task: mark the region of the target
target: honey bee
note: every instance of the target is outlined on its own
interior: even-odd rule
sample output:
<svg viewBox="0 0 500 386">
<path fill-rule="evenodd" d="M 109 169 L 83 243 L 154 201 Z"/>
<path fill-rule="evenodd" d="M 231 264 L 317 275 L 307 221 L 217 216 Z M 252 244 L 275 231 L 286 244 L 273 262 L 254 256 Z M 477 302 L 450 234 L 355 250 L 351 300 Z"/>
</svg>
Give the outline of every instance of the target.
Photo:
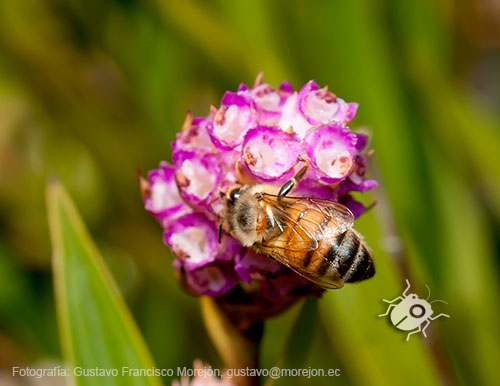
<svg viewBox="0 0 500 386">
<path fill-rule="evenodd" d="M 342 288 L 344 284 L 361 281 L 372 277 L 375 272 L 374 264 L 370 252 L 361 235 L 353 229 L 354 217 L 352 213 L 346 206 L 330 200 L 302 197 L 291 197 L 287 196 L 309 169 L 307 163 L 295 176 L 280 188 L 269 184 L 245 185 L 233 188 L 223 195 L 225 206 L 225 215 L 221 226 L 244 246 L 253 248 L 256 252 L 268 255 L 293 270 L 300 275 L 326 289 Z"/>
</svg>

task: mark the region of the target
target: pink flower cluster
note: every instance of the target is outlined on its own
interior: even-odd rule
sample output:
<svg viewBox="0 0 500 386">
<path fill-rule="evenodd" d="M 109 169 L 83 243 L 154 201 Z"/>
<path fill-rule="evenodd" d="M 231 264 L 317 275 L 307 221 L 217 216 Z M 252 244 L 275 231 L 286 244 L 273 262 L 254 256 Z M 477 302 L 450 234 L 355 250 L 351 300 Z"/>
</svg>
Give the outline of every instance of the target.
<svg viewBox="0 0 500 386">
<path fill-rule="evenodd" d="M 218 243 L 218 226 L 223 215 L 224 206 L 220 194 L 233 186 L 263 182 L 281 186 L 302 166 L 297 160 L 299 156 L 308 161 L 310 168 L 292 195 L 328 199 L 344 203 L 358 218 L 366 208 L 351 197 L 350 192 L 362 192 L 375 188 L 378 182 L 365 178 L 366 158 L 362 152 L 367 143 L 367 136 L 352 132 L 347 125 L 354 117 L 359 106 L 355 103 L 348 103 L 311 80 L 296 92 L 288 82 L 284 82 L 276 89 L 263 82 L 260 75 L 252 89 L 242 83 L 236 92 L 225 92 L 219 108 L 212 106 L 210 116 L 202 118 L 193 118 L 189 113 L 181 132 L 172 144 L 173 164 L 161 161 L 159 168 L 149 172 L 147 179 L 140 178 L 145 207 L 164 228 L 164 243 L 171 248 L 176 257 L 174 265 L 183 282 L 192 294 L 216 296 L 226 293 L 243 282 L 260 288 L 262 295 L 272 303 L 289 294 L 303 295 L 317 290 L 314 285 L 275 261 L 241 246 L 240 242 L 223 233 L 222 242 Z"/>
</svg>

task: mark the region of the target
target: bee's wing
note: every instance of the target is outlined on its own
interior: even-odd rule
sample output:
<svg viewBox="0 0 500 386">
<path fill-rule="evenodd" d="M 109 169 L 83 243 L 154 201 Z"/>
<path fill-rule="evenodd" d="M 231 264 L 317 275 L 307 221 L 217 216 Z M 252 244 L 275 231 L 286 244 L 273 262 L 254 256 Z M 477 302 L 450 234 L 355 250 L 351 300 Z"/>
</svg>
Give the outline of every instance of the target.
<svg viewBox="0 0 500 386">
<path fill-rule="evenodd" d="M 354 216 L 348 208 L 341 204 L 329 200 L 299 197 L 279 197 L 269 194 L 263 194 L 263 199 L 266 206 L 266 211 L 271 214 L 273 225 L 280 231 L 278 236 L 262 242 L 257 245 L 257 250 L 274 258 L 300 275 L 324 288 L 342 288 L 343 282 L 339 277 L 335 278 L 318 276 L 317 266 L 304 264 L 306 255 L 318 248 L 321 241 L 325 239 L 330 240 L 345 232 L 354 225 Z"/>
<path fill-rule="evenodd" d="M 298 197 L 286 197 L 278 198 L 277 196 L 265 193 L 263 199 L 270 209 L 273 216 L 273 220 L 276 226 L 282 231 L 286 228 L 290 228 L 292 232 L 296 233 L 300 237 L 295 237 L 292 242 L 289 242 L 285 245 L 277 245 L 275 241 L 272 245 L 261 244 L 263 247 L 272 248 L 279 248 L 294 252 L 298 252 L 314 250 L 318 247 L 320 241 L 324 236 L 326 229 L 322 228 L 318 222 L 302 218 L 302 214 L 308 211 L 314 211 L 318 212 L 320 218 L 326 222 L 336 222 L 335 227 L 327 227 L 330 233 L 333 229 L 336 235 L 341 234 L 354 226 L 354 217 L 351 211 L 343 205 L 333 201 L 321 199 Z"/>
<path fill-rule="evenodd" d="M 338 234 L 343 233 L 354 226 L 355 219 L 353 213 L 345 205 L 331 200 L 323 199 L 299 197 L 284 197 L 284 202 L 290 201 L 291 205 L 294 203 L 303 205 L 309 209 L 315 209 L 323 213 L 326 217 L 330 217 L 334 219 L 337 226 Z"/>
</svg>

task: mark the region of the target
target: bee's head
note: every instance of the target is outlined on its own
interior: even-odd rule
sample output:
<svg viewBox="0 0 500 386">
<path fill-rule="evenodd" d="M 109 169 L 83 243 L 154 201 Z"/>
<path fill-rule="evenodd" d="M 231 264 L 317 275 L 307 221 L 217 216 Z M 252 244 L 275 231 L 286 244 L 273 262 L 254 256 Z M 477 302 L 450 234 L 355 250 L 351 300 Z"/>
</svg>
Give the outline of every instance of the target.
<svg viewBox="0 0 500 386">
<path fill-rule="evenodd" d="M 239 199 L 241 195 L 241 191 L 240 187 L 235 187 L 231 189 L 224 195 L 221 191 L 221 197 L 225 202 L 228 207 L 233 207 L 238 199 Z"/>
<path fill-rule="evenodd" d="M 261 188 L 256 185 L 237 185 L 229 188 L 225 194 L 221 193 L 225 208 L 224 213 L 223 229 L 244 246 L 249 247 L 259 240 L 260 235 L 257 231 L 262 223 L 264 214 L 259 202 L 255 197 L 254 190 Z"/>
</svg>

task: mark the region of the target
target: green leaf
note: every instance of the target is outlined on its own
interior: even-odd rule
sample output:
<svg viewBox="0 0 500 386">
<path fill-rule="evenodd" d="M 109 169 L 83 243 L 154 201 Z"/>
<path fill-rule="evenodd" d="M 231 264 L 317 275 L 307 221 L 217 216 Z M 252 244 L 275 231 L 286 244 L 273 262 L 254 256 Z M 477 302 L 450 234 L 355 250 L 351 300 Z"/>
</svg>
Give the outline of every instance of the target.
<svg viewBox="0 0 500 386">
<path fill-rule="evenodd" d="M 50 181 L 47 188 L 47 200 L 49 224 L 53 248 L 53 267 L 55 287 L 56 305 L 63 351 L 68 366 L 85 368 L 118 369 L 119 376 L 92 377 L 74 376 L 75 385 L 161 385 L 160 378 L 122 375 L 122 369 L 126 367 L 133 369 L 152 369 L 154 365 L 143 339 L 129 311 L 100 255 L 90 237 L 73 203 L 62 185 L 56 181 Z"/>
<path fill-rule="evenodd" d="M 315 323 L 317 323 L 318 299 L 313 297 L 308 297 L 305 301 L 290 333 L 282 357 L 276 365 L 282 368 L 300 368 L 304 363 L 310 347 L 315 329 Z"/>
<path fill-rule="evenodd" d="M 303 304 L 286 342 L 281 358 L 277 362 L 274 366 L 284 369 L 298 369 L 305 368 L 304 364 L 308 355 L 311 344 L 313 340 L 313 336 L 316 330 L 315 327 L 318 317 L 318 299 L 313 297 L 307 297 Z M 281 385 L 289 382 L 286 377 L 275 379 L 268 377 L 265 384 L 266 386 L 275 385 Z"/>
<path fill-rule="evenodd" d="M 395 328 L 387 318 L 377 316 L 386 311 L 387 305 L 382 299 L 392 299 L 401 294 L 404 289 L 404 283 L 394 263 L 376 242 L 371 245 L 376 266 L 376 273 L 374 277 L 359 284 L 347 284 L 339 291 L 326 291 L 320 303 L 320 316 L 334 346 L 338 350 L 341 371 L 349 375 L 355 384 L 371 385 L 375 386 L 391 384 L 400 385 L 439 385 L 441 380 L 426 346 L 427 340 L 420 336 L 414 336 L 407 342 L 406 333 Z M 371 230 L 374 239 L 381 239 L 375 211 L 368 211 L 356 224 L 357 230 L 364 234 Z M 449 325 L 449 319 L 435 321 L 430 330 L 438 324 Z"/>
</svg>

